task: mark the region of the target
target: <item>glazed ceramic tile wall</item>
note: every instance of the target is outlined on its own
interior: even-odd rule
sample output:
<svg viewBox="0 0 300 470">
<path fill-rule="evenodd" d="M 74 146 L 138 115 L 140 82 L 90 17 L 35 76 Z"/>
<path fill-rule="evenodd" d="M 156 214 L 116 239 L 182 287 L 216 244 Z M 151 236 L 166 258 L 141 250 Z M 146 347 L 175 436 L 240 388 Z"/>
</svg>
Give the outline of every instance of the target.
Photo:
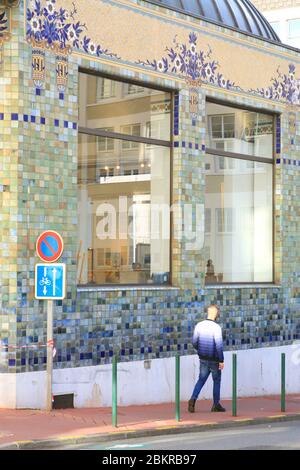
<svg viewBox="0 0 300 470">
<path fill-rule="evenodd" d="M 22 6 L 19 13 L 13 9 L 12 39 L 4 45 L 4 61 L 1 79 L 4 95 L 4 103 L 0 104 L 5 116 L 0 122 L 0 126 L 4 126 L 4 137 L 1 150 L 4 154 L 1 164 L 1 195 L 3 199 L 3 206 L 1 210 L 2 249 L 1 258 L 1 327 L 2 351 L 2 370 L 7 363 L 10 371 L 19 370 L 23 363 L 36 364 L 41 367 L 45 360 L 45 348 L 38 348 L 38 343 L 45 343 L 45 321 L 44 305 L 34 300 L 33 293 L 36 237 L 46 228 L 55 228 L 62 233 L 66 241 L 65 260 L 68 260 L 68 284 L 74 288 L 69 289 L 68 298 L 65 303 L 69 312 L 75 310 L 76 286 L 76 267 L 74 263 L 76 244 L 72 231 L 77 221 L 77 197 L 75 193 L 77 165 L 76 155 L 78 110 L 77 105 L 77 67 L 70 66 L 70 75 L 74 78 L 68 82 L 70 87 L 64 95 L 58 91 L 56 80 L 56 56 L 46 51 L 45 63 L 46 67 L 44 86 L 37 89 L 32 79 L 32 48 L 28 46 L 24 40 L 24 16 Z M 36 345 L 36 348 L 25 348 L 30 345 Z M 2 349 L 8 343 L 9 349 Z"/>
<path fill-rule="evenodd" d="M 17 305 L 17 239 L 18 217 L 18 164 L 19 134 L 18 125 L 11 122 L 11 114 L 17 105 L 19 97 L 19 78 L 18 57 L 19 51 L 18 38 L 14 37 L 9 40 L 1 41 L 2 53 L 2 62 L 0 66 L 0 133 L 1 137 L 0 146 L 0 205 L 1 209 L 0 216 L 0 262 L 1 266 L 0 273 L 0 338 L 3 342 L 7 342 L 9 336 L 15 345 L 17 339 L 15 318 Z M 0 369 L 7 366 L 6 357 L 0 356 Z M 18 20 L 12 25 L 18 27 Z M 3 19 L 3 10 L 1 16 Z M 0 354 L 4 351 L 0 350 Z"/>
<path fill-rule="evenodd" d="M 299 315 L 300 300 L 299 259 L 300 208 L 299 179 L 300 146 L 299 111 L 295 106 L 288 108 L 262 96 L 204 86 L 199 89 L 197 115 L 191 114 L 190 101 L 191 83 L 151 72 L 149 68 L 117 67 L 116 64 L 64 52 L 60 65 L 67 64 L 68 73 L 57 78 L 58 61 L 56 52 L 25 43 L 23 4 L 19 11 L 13 10 L 12 39 L 4 45 L 4 61 L 0 76 L 0 125 L 2 141 L 0 145 L 1 254 L 0 287 L 0 333 L 3 345 L 12 347 L 2 349 L 1 370 L 9 372 L 37 371 L 45 368 L 46 350 L 38 344 L 44 344 L 46 335 L 45 305 L 33 297 L 36 237 L 46 228 L 58 230 L 66 241 L 62 261 L 68 265 L 68 293 L 65 301 L 57 302 L 55 308 L 54 335 L 57 351 L 55 367 L 75 367 L 109 363 L 113 354 L 118 353 L 123 361 L 168 357 L 177 353 L 192 354 L 190 340 L 194 324 L 205 315 L 205 307 L 215 301 L 221 306 L 226 349 L 282 345 L 300 338 Z M 204 283 L 204 257 L 201 250 L 187 248 L 187 240 L 172 242 L 172 266 L 173 288 L 145 288 L 76 290 L 77 213 L 78 67 L 168 87 L 177 91 L 174 102 L 173 177 L 173 203 L 204 204 L 205 102 L 207 96 L 240 104 L 283 113 L 277 124 L 274 200 L 275 212 L 275 273 L 278 286 L 270 287 L 253 286 L 213 288 L 206 289 Z M 173 230 L 180 230 L 181 222 L 175 217 Z M 27 344 L 36 348 L 21 348 Z"/>
</svg>

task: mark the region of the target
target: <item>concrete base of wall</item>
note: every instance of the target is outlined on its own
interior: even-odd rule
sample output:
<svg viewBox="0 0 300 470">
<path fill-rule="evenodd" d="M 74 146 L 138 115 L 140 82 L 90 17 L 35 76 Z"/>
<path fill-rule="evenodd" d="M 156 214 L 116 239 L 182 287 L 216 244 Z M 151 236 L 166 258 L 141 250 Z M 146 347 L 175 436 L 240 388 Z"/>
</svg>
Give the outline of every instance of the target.
<svg viewBox="0 0 300 470">
<path fill-rule="evenodd" d="M 252 396 L 280 394 L 280 370 L 281 352 L 286 353 L 286 387 L 287 393 L 300 393 L 300 345 L 287 346 L 236 351 L 238 358 L 238 396 Z M 175 358 L 149 360 L 118 364 L 118 404 L 124 406 L 133 405 L 163 403 L 175 400 Z M 111 364 L 102 366 L 62 369 L 54 370 L 53 379 L 53 395 L 74 393 L 74 404 L 75 408 L 88 407 L 111 407 Z M 46 404 L 46 372 L 31 372 L 16 374 L 0 374 L 0 408 L 21 409 L 19 408 L 44 409 Z M 197 356 L 186 356 L 181 358 L 181 400 L 189 399 L 199 371 L 199 361 Z M 225 352 L 225 367 L 222 378 L 222 398 L 231 398 L 232 368 L 232 352 Z M 201 394 L 201 398 L 212 399 L 212 383 L 210 377 Z"/>
</svg>

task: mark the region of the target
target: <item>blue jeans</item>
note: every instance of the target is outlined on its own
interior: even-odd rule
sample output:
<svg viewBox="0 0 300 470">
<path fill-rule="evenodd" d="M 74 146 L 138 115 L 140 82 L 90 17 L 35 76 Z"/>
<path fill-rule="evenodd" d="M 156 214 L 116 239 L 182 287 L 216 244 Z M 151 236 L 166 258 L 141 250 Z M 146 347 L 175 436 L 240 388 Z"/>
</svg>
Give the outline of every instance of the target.
<svg viewBox="0 0 300 470">
<path fill-rule="evenodd" d="M 191 399 L 197 400 L 198 397 L 210 374 L 212 372 L 213 384 L 213 397 L 214 405 L 219 404 L 220 400 L 221 376 L 221 370 L 219 370 L 219 363 L 211 361 L 204 360 L 200 360 L 200 370 L 198 382 L 196 383 Z"/>
</svg>

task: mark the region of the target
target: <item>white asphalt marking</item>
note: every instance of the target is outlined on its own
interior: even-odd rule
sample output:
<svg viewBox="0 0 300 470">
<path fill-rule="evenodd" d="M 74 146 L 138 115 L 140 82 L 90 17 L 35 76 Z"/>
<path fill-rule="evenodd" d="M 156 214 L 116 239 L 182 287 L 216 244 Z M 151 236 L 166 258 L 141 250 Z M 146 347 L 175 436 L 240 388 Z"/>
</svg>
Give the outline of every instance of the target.
<svg viewBox="0 0 300 470">
<path fill-rule="evenodd" d="M 122 445 L 117 445 L 110 447 L 104 449 L 107 450 L 122 449 L 131 448 L 139 448 L 144 447 L 144 444 L 136 444 L 132 445 L 126 444 L 120 444 Z"/>
</svg>

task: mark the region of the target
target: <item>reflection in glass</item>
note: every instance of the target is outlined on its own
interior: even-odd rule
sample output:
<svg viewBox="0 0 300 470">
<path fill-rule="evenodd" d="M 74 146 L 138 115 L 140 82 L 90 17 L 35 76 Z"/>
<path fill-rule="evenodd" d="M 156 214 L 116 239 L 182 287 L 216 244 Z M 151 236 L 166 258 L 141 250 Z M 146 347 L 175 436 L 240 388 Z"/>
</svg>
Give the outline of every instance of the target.
<svg viewBox="0 0 300 470">
<path fill-rule="evenodd" d="M 246 110 L 238 109 L 218 104 L 208 102 L 206 107 L 207 117 L 207 148 L 248 155 L 273 159 L 273 116 Z"/>
<path fill-rule="evenodd" d="M 272 239 L 272 177 L 273 167 L 269 164 L 229 158 L 210 155 L 206 155 L 206 178 L 205 213 L 210 219 L 206 222 L 205 239 L 206 269 L 206 283 L 233 282 L 273 282 Z"/>
<path fill-rule="evenodd" d="M 160 284 L 169 282 L 170 227 L 169 212 L 164 213 L 163 208 L 169 208 L 170 200 L 170 149 L 166 147 L 154 146 L 132 142 L 133 146 L 124 146 L 124 141 L 106 138 L 105 145 L 98 137 L 79 134 L 78 188 L 79 245 L 78 254 L 78 284 Z M 151 204 L 158 206 L 158 210 L 151 208 Z"/>
<path fill-rule="evenodd" d="M 80 117 L 79 122 L 81 127 L 95 129 L 112 128 L 113 132 L 142 137 L 150 137 L 154 139 L 170 141 L 170 133 L 171 95 L 167 92 L 151 89 L 106 78 L 80 73 L 79 88 Z"/>
</svg>

